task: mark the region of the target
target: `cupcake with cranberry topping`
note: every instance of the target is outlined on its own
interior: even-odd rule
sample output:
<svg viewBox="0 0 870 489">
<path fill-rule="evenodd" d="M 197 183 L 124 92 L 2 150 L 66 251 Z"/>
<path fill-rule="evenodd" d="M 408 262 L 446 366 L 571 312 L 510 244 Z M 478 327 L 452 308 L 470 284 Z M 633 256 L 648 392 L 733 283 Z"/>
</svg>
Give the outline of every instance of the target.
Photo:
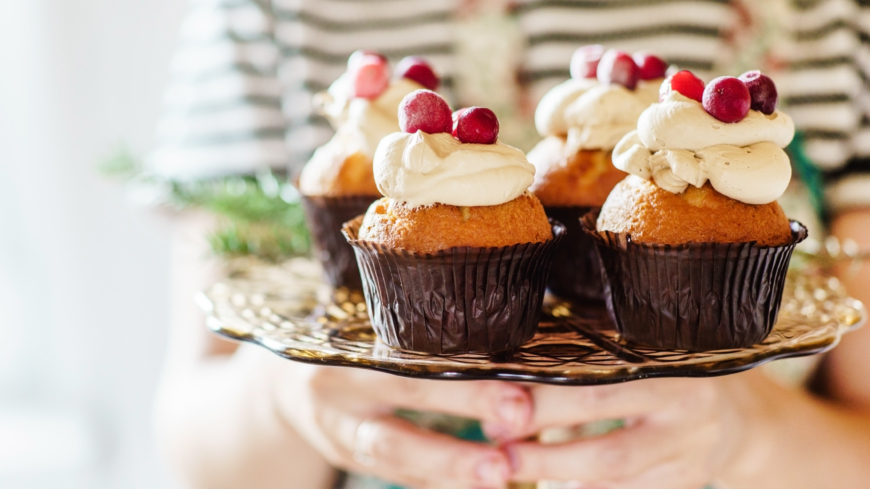
<svg viewBox="0 0 870 489">
<path fill-rule="evenodd" d="M 341 225 L 346 221 L 364 212 L 372 202 L 380 197 L 373 175 L 372 162 L 376 148 L 382 138 L 398 130 L 397 107 L 405 95 L 422 88 L 437 89 L 439 79 L 430 66 L 420 57 L 408 57 L 398 63 L 395 76 L 391 80 L 389 64 L 384 56 L 370 51 L 358 51 L 349 58 L 347 71 L 324 92 L 315 96 L 314 103 L 336 129 L 334 137 L 315 152 L 300 174 L 299 186 L 318 257 L 323 264 L 328 280 L 333 286 L 360 289 L 361 281 L 352 251 L 340 233 Z"/>
<path fill-rule="evenodd" d="M 783 149 L 793 138 L 794 126 L 790 116 L 775 110 L 776 90 L 772 80 L 758 72 L 749 72 L 738 78 L 720 77 L 706 85 L 689 72 L 679 72 L 662 84 L 662 101 L 649 107 L 640 117 L 637 130 L 625 136 L 614 151 L 613 164 L 630 175 L 613 190 L 595 220 L 594 212 L 584 217 L 584 225 L 596 239 L 609 286 L 607 301 L 620 332 L 629 340 L 649 346 L 697 351 L 748 347 L 763 340 L 770 333 L 778 313 L 787 267 L 795 245 L 807 236 L 805 227 L 788 220 L 775 200 L 783 194 L 792 175 L 789 160 Z"/>
<path fill-rule="evenodd" d="M 565 230 L 561 225 L 550 223 L 538 199 L 527 191 L 534 178 L 534 169 L 521 151 L 498 141 L 498 120 L 490 110 L 473 106 L 456 117 L 455 129 L 447 103 L 432 91 L 420 90 L 406 97 L 399 109 L 401 132 L 383 138 L 374 157 L 375 180 L 384 198 L 373 203 L 365 215 L 344 225 L 345 234 L 356 252 L 363 279 L 363 289 L 375 331 L 383 342 L 395 348 L 432 353 L 496 352 L 514 349 L 532 338 L 537 327 L 553 247 Z"/>
<path fill-rule="evenodd" d="M 636 128 L 637 119 L 645 109 L 658 100 L 658 92 L 668 65 L 656 56 L 641 52 L 632 56 L 617 50 L 604 51 L 603 46 L 587 46 L 576 50 L 571 62 L 571 79 L 554 88 L 542 98 L 535 115 L 536 126 L 543 139 L 527 156 L 536 168 L 535 181 L 530 190 L 541 200 L 549 216 L 565 224 L 568 230 L 567 237 L 557 250 L 549 285 L 551 291 L 561 298 L 602 300 L 603 288 L 600 276 L 600 265 L 594 250 L 594 243 L 581 229 L 579 219 L 592 208 L 600 207 L 613 187 L 627 175 L 614 167 L 611 161 L 611 151 L 623 136 Z"/>
</svg>

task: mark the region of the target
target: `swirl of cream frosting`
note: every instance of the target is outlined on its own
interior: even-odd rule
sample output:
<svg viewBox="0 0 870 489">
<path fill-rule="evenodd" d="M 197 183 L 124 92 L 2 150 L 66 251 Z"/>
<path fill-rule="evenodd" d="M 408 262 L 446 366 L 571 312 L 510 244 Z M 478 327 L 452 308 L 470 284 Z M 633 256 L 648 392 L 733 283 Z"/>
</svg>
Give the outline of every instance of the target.
<svg viewBox="0 0 870 489">
<path fill-rule="evenodd" d="M 332 84 L 327 91 L 316 94 L 313 102 L 316 109 L 327 117 L 336 130 L 336 134 L 331 141 L 327 143 L 327 151 L 331 153 L 338 151 L 348 155 L 359 152 L 372 159 L 380 140 L 398 130 L 398 108 L 403 98 L 413 91 L 424 88 L 414 81 L 404 78 L 392 81 L 385 91 L 375 99 L 352 97 L 349 76 L 345 73 Z"/>
<path fill-rule="evenodd" d="M 438 203 L 459 206 L 490 206 L 506 203 L 522 195 L 533 182 L 535 169 L 528 161 L 521 150 L 498 142 L 494 144 L 463 144 L 448 133 L 429 134 L 419 131 L 413 134 L 397 132 L 388 136 L 381 141 L 374 158 L 374 175 L 379 191 L 386 197 L 405 202 L 415 207 Z"/>
<path fill-rule="evenodd" d="M 788 157 L 782 149 L 790 143 L 794 134 L 794 124 L 789 116 L 777 111 L 768 116 L 753 110 L 742 120 L 736 123 L 724 123 L 709 115 L 698 102 L 673 91 L 660 103 L 650 106 L 640 117 L 637 130 L 626 135 L 614 149 L 613 162 L 616 167 L 631 174 L 647 179 L 652 178 L 658 187 L 673 193 L 682 193 L 690 184 L 700 188 L 709 180 L 714 189 L 728 197 L 749 204 L 759 205 L 773 202 L 783 194 L 791 178 L 791 168 Z"/>
<path fill-rule="evenodd" d="M 586 149 L 612 149 L 621 138 L 636 127 L 638 117 L 651 104 L 658 100 L 658 90 L 661 80 L 640 81 L 635 90 L 629 90 L 618 84 L 600 85 L 596 79 L 570 79 L 551 90 L 544 96 L 537 107 L 535 118 L 536 128 L 541 136 L 566 136 L 569 147 L 575 150 Z"/>
</svg>

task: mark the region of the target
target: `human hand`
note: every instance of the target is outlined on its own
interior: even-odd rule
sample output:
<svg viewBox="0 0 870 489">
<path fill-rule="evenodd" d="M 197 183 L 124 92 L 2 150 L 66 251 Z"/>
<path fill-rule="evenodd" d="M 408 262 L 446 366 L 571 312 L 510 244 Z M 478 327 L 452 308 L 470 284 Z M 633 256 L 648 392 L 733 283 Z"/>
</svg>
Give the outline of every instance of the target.
<svg viewBox="0 0 870 489">
<path fill-rule="evenodd" d="M 272 365 L 276 376 L 274 383 L 275 403 L 282 417 L 334 466 L 353 472 L 373 475 L 385 480 L 417 489 L 488 487 L 500 487 L 510 478 L 510 465 L 505 453 L 492 446 L 464 441 L 420 428 L 393 415 L 397 408 L 442 413 L 484 420 L 524 432 L 530 419 L 532 406 L 528 392 L 518 386 L 501 382 L 457 382 L 410 379 L 366 370 L 318 366 L 280 361 L 280 365 Z"/>
<path fill-rule="evenodd" d="M 484 430 L 490 437 L 504 442 L 504 448 L 511 458 L 515 481 L 553 480 L 577 482 L 581 488 L 654 489 L 701 489 L 727 472 L 742 469 L 749 449 L 748 425 L 753 424 L 752 430 L 761 430 L 764 409 L 756 401 L 758 389 L 765 381 L 751 378 L 752 374 L 710 379 L 655 379 L 616 385 L 581 387 L 562 387 L 538 385 L 529 387 L 535 407 L 531 422 L 526 429 L 516 431 L 489 421 L 484 423 Z M 575 426 L 595 421 L 625 419 L 625 427 L 605 435 L 550 445 L 522 440 L 549 428 Z"/>
</svg>

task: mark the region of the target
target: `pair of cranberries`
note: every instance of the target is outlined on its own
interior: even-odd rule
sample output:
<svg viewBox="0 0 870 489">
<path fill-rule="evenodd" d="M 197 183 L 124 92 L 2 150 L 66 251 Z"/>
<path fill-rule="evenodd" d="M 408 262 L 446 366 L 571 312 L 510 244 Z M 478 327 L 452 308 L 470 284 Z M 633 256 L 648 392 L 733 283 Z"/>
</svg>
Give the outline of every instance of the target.
<svg viewBox="0 0 870 489">
<path fill-rule="evenodd" d="M 388 87 L 390 78 L 390 69 L 388 60 L 384 55 L 371 51 L 360 50 L 353 53 L 348 60 L 348 73 L 351 80 L 352 96 L 362 98 L 375 99 Z M 436 90 L 440 84 L 440 80 L 430 65 L 422 57 L 410 56 L 401 60 L 396 67 L 396 78 L 407 78 L 416 82 L 430 90 Z"/>
<path fill-rule="evenodd" d="M 689 71 L 681 71 L 666 79 L 660 90 L 660 98 L 671 91 L 676 91 L 689 98 L 700 102 L 706 111 L 717 120 L 728 123 L 740 122 L 752 109 L 767 115 L 772 114 L 775 110 L 778 95 L 774 82 L 767 76 L 756 70 L 747 72 L 737 77 L 718 77 L 705 86 L 704 82 Z"/>
<path fill-rule="evenodd" d="M 470 107 L 451 112 L 449 105 L 441 96 L 430 90 L 418 90 L 406 96 L 402 101 L 399 107 L 399 123 L 401 130 L 407 133 L 413 133 L 421 131 L 431 134 L 438 133 L 450 133 L 462 143 L 487 144 L 493 144 L 498 140 L 499 126 L 499 121 L 493 112 L 489 109 L 481 107 Z"/>
<path fill-rule="evenodd" d="M 667 63 L 659 57 L 646 52 L 638 52 L 632 56 L 625 52 L 613 49 L 605 51 L 604 47 L 600 45 L 589 45 L 580 48 L 573 54 L 570 66 L 570 74 L 574 79 L 591 78 L 597 78 L 602 84 L 617 83 L 631 90 L 635 89 L 639 80 L 650 80 L 664 77 L 668 67 Z"/>
</svg>

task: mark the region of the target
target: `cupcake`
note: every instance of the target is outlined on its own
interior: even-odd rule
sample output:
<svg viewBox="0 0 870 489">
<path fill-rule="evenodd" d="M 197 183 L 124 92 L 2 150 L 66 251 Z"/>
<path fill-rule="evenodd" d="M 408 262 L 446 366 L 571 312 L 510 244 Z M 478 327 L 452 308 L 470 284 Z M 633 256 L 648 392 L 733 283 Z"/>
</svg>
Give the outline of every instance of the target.
<svg viewBox="0 0 870 489">
<path fill-rule="evenodd" d="M 555 87 L 542 98 L 535 113 L 536 126 L 543 139 L 527 156 L 537 170 L 531 190 L 542 202 L 549 216 L 565 224 L 568 230 L 566 238 L 556 251 L 553 270 L 548 285 L 552 293 L 569 300 L 602 300 L 603 294 L 600 267 L 593 240 L 581 230 L 579 219 L 590 210 L 601 206 L 612 188 L 627 175 L 612 165 L 611 151 L 623 136 L 636 128 L 637 119 L 645 109 L 658 100 L 658 91 L 667 68 L 667 64 L 658 57 L 645 53 L 638 53 L 633 56 L 614 50 L 605 51 L 602 46 L 587 46 L 576 50 L 571 63 L 571 79 Z"/>
<path fill-rule="evenodd" d="M 553 248 L 565 229 L 550 223 L 539 200 L 527 191 L 534 178 L 534 169 L 520 150 L 498 142 L 498 120 L 489 109 L 473 107 L 457 113 L 454 124 L 448 104 L 434 92 L 421 90 L 406 96 L 399 109 L 401 131 L 383 138 L 375 154 L 374 171 L 379 191 L 385 196 L 371 205 L 366 214 L 344 225 L 345 235 L 355 250 L 363 281 L 363 289 L 374 330 L 382 341 L 393 348 L 437 354 L 477 352 L 494 353 L 514 349 L 532 338 L 537 328 Z"/>
<path fill-rule="evenodd" d="M 422 88 L 437 89 L 439 78 L 425 61 L 417 57 L 404 58 L 397 66 L 396 75 L 391 81 L 389 65 L 385 57 L 374 52 L 358 51 L 349 58 L 347 71 L 324 92 L 315 97 L 314 103 L 336 129 L 334 137 L 315 152 L 300 174 L 298 185 L 313 238 L 315 251 L 323 265 L 328 280 L 333 286 L 361 289 L 361 282 L 353 253 L 340 232 L 342 223 L 364 212 L 372 202 L 380 197 L 373 175 L 372 160 L 378 144 L 382 138 L 398 130 L 397 107 L 405 95 Z"/>
<path fill-rule="evenodd" d="M 773 81 L 755 70 L 738 78 L 720 77 L 706 85 L 687 70 L 672 76 L 662 86 L 662 100 L 642 113 L 636 130 L 623 137 L 613 152 L 614 166 L 631 174 L 612 191 L 595 220 L 593 212 L 584 218 L 584 224 L 596 240 L 608 283 L 607 302 L 620 333 L 629 341 L 652 347 L 696 351 L 744 348 L 760 342 L 771 332 L 779 310 L 787 267 L 795 245 L 807 236 L 805 227 L 789 221 L 776 201 L 784 192 L 792 175 L 789 160 L 783 149 L 795 136 L 792 118 L 776 110 L 776 90 Z"/>
</svg>

